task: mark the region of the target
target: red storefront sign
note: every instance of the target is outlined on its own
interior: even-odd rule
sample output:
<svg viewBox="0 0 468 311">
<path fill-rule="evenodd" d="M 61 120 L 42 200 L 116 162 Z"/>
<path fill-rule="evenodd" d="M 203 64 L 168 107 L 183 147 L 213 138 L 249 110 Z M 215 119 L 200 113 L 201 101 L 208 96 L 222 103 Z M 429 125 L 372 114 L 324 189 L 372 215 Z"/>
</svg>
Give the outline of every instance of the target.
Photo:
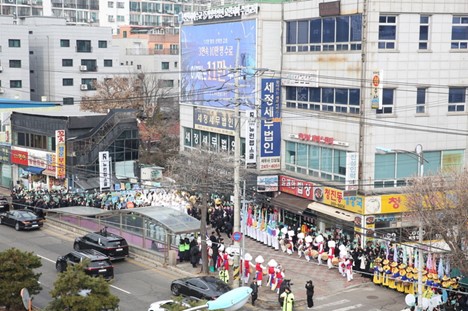
<svg viewBox="0 0 468 311">
<path fill-rule="evenodd" d="M 290 194 L 307 199 L 313 200 L 313 183 L 311 182 L 301 180 L 287 176 L 281 175 L 280 178 L 280 188 L 279 186 L 281 192 Z"/>
<path fill-rule="evenodd" d="M 27 166 L 28 166 L 28 152 L 16 150 L 11 149 L 11 163 Z"/>
</svg>

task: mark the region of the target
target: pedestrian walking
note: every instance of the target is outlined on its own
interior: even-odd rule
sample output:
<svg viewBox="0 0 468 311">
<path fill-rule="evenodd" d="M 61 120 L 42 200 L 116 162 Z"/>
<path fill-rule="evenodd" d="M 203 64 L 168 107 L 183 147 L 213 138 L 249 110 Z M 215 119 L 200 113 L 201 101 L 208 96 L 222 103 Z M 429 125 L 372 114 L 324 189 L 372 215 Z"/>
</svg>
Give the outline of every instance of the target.
<svg viewBox="0 0 468 311">
<path fill-rule="evenodd" d="M 314 286 L 312 280 L 308 280 L 310 281 L 307 281 L 305 286 L 306 290 L 307 302 L 307 308 L 311 310 L 314 305 L 313 301 L 314 291 Z"/>
<path fill-rule="evenodd" d="M 294 301 L 294 295 L 289 287 L 287 287 L 284 292 L 279 296 L 284 299 L 283 302 L 283 304 L 282 311 L 293 311 Z"/>
<path fill-rule="evenodd" d="M 254 277 L 252 282 L 250 286 L 252 290 L 251 295 L 251 302 L 252 306 L 254 306 L 256 301 L 258 297 L 258 285 L 256 281 L 256 278 Z"/>
<path fill-rule="evenodd" d="M 223 265 L 220 269 L 219 274 L 219 278 L 225 283 L 229 283 L 229 273 L 225 268 Z"/>
</svg>

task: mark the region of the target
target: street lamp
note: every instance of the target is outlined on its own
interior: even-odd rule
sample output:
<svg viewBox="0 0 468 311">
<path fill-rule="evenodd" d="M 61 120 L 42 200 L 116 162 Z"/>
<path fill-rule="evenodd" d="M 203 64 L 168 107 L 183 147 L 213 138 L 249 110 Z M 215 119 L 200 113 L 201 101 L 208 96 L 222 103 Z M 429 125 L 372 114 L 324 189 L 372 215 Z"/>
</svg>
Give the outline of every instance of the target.
<svg viewBox="0 0 468 311">
<path fill-rule="evenodd" d="M 252 288 L 244 286 L 245 287 L 238 287 L 229 291 L 229 292 L 223 294 L 216 299 L 212 301 L 208 301 L 205 305 L 198 306 L 187 309 L 184 311 L 193 311 L 206 309 L 207 310 L 218 310 L 233 311 L 238 310 L 245 305 L 252 293 Z"/>
<path fill-rule="evenodd" d="M 423 310 L 423 304 L 422 302 L 423 298 L 422 287 L 423 289 L 422 281 L 422 277 L 423 263 L 424 259 L 422 251 L 423 237 L 423 222 L 420 216 L 419 221 L 418 240 L 420 247 L 419 251 L 418 270 L 418 310 Z M 421 144 L 417 144 L 414 152 L 405 150 L 395 149 L 389 149 L 380 147 L 376 147 L 377 150 L 387 153 L 391 152 L 411 154 L 417 157 L 418 163 L 418 177 L 421 178 L 424 176 L 424 161 L 428 162 L 424 157 L 423 152 L 423 148 Z"/>
</svg>

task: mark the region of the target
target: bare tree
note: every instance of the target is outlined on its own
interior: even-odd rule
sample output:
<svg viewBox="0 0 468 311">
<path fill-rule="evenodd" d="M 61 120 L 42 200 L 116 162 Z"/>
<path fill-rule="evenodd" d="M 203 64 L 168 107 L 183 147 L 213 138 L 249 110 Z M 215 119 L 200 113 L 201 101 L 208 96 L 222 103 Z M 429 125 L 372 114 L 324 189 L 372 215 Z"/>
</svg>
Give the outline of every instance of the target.
<svg viewBox="0 0 468 311">
<path fill-rule="evenodd" d="M 463 275 L 468 275 L 468 193 L 467 189 L 468 181 L 468 171 L 463 171 L 422 178 L 415 178 L 412 184 L 408 189 L 407 198 L 407 204 L 408 208 L 416 213 L 416 215 L 423 223 L 424 230 L 429 233 L 432 232 L 435 237 L 439 238 L 448 245 L 450 250 L 445 254 L 449 259 L 452 267 L 458 267 Z"/>
<path fill-rule="evenodd" d="M 81 103 L 82 110 L 104 113 L 111 109 L 136 109 L 141 111 L 140 117 L 142 132 L 141 130 L 140 143 L 141 150 L 140 157 L 142 163 L 159 165 L 164 167 L 166 159 L 177 153 L 177 146 L 179 141 L 178 128 L 178 103 L 175 96 L 171 94 L 172 89 L 161 85 L 161 81 L 157 75 L 141 73 L 116 76 L 100 81 L 95 82 L 94 86 L 96 90 L 96 94 L 91 97 L 83 97 Z"/>
<path fill-rule="evenodd" d="M 173 178 L 181 189 L 192 193 L 196 192 L 202 194 L 201 213 L 201 225 L 200 229 L 202 244 L 202 272 L 208 273 L 208 263 L 206 237 L 207 235 L 207 213 L 210 196 L 212 192 L 230 192 L 233 188 L 233 180 L 234 164 L 233 157 L 225 153 L 212 152 L 206 149 L 202 150 L 195 150 L 181 153 L 170 161 L 166 171 L 169 177 Z"/>
</svg>

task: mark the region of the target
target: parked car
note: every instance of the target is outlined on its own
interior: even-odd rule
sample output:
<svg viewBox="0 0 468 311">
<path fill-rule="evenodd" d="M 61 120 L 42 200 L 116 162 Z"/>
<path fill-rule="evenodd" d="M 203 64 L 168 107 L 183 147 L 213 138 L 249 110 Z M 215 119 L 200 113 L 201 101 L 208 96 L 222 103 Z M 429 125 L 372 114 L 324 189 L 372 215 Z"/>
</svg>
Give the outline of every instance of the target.
<svg viewBox="0 0 468 311">
<path fill-rule="evenodd" d="M 73 251 L 63 256 L 58 256 L 56 263 L 56 270 L 59 272 L 64 272 L 68 266 L 73 266 L 78 264 L 88 259 L 88 263 L 85 269 L 85 273 L 91 276 L 101 276 L 107 280 L 113 279 L 114 275 L 114 269 L 109 257 L 102 253 L 98 251 L 94 250 L 84 250 L 80 251 Z"/>
<path fill-rule="evenodd" d="M 8 225 L 9 226 L 14 227 L 17 231 L 21 230 L 25 230 L 38 229 L 43 226 L 44 218 L 41 217 L 29 210 L 11 210 L 13 211 L 8 211 L 0 214 L 0 224 Z"/>
<path fill-rule="evenodd" d="M 10 210 L 10 205 L 7 198 L 2 196 L 0 196 L 0 212 L 6 212 Z"/>
<path fill-rule="evenodd" d="M 108 256 L 111 260 L 115 260 L 124 259 L 129 256 L 129 249 L 127 241 L 122 237 L 115 234 L 111 233 L 105 229 L 100 231 L 87 234 L 85 236 L 76 238 L 73 247 L 75 250 L 92 249 L 96 250 Z"/>
<path fill-rule="evenodd" d="M 190 305 L 184 302 L 180 302 L 172 300 L 162 300 L 164 301 L 160 301 L 152 303 L 149 308 L 148 311 L 165 311 L 172 310 L 175 306 L 179 306 L 179 305 L 185 308 L 190 308 Z"/>
<path fill-rule="evenodd" d="M 170 287 L 172 294 L 176 296 L 181 295 L 198 298 L 199 299 L 213 300 L 217 298 L 223 294 L 231 290 L 231 287 L 219 279 L 215 277 L 211 276 L 203 276 L 199 277 L 191 277 L 179 279 L 172 282 Z"/>
</svg>

